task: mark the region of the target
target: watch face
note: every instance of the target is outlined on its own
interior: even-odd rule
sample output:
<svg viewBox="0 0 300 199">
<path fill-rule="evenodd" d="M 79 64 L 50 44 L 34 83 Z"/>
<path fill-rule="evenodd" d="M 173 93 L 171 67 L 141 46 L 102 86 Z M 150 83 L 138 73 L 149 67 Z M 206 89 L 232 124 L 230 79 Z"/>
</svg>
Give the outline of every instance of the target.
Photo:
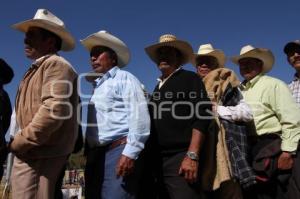
<svg viewBox="0 0 300 199">
<path fill-rule="evenodd" d="M 191 159 L 194 160 L 198 160 L 198 155 L 194 152 L 187 152 L 187 156 Z"/>
</svg>

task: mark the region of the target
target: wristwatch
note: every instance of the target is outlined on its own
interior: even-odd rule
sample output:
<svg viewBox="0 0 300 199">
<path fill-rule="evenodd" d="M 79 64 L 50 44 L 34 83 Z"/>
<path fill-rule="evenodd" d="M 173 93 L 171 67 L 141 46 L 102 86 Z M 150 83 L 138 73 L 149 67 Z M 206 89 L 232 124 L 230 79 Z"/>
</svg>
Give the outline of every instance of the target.
<svg viewBox="0 0 300 199">
<path fill-rule="evenodd" d="M 196 152 L 188 151 L 186 154 L 186 156 L 190 158 L 191 160 L 198 161 L 199 159 L 199 157 L 197 153 Z"/>
<path fill-rule="evenodd" d="M 292 155 L 292 156 L 296 156 L 297 155 L 297 151 L 293 151 L 289 152 L 286 153 L 288 153 Z"/>
</svg>

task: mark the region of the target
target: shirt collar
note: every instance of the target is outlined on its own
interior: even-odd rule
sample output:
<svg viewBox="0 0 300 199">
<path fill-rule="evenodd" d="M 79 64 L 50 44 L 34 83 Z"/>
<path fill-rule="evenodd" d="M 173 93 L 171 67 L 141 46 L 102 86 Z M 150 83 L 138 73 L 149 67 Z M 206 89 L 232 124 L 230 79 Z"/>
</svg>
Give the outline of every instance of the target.
<svg viewBox="0 0 300 199">
<path fill-rule="evenodd" d="M 33 67 L 38 67 L 48 58 L 53 55 L 55 54 L 48 54 L 46 55 L 45 55 L 35 60 L 32 64 Z"/>
<path fill-rule="evenodd" d="M 294 77 L 293 81 L 296 81 L 300 80 L 300 79 L 297 74 L 296 72 L 294 75 Z"/>
<path fill-rule="evenodd" d="M 264 74 L 262 73 L 261 73 L 249 81 L 245 81 L 241 84 L 241 88 L 242 90 L 249 89 L 251 87 L 253 87 Z"/>
<path fill-rule="evenodd" d="M 98 78 L 95 80 L 96 84 L 96 87 L 98 87 L 105 81 L 111 77 L 112 78 L 113 78 L 117 75 L 115 74 L 121 69 L 117 66 L 115 66 L 108 71 L 102 76 Z"/>
<path fill-rule="evenodd" d="M 163 79 L 162 80 L 162 76 L 161 76 L 158 78 L 157 79 L 158 82 L 162 82 L 167 79 L 171 77 L 171 76 L 177 72 L 182 69 L 182 66 L 181 66 L 174 71 L 167 77 Z"/>
</svg>

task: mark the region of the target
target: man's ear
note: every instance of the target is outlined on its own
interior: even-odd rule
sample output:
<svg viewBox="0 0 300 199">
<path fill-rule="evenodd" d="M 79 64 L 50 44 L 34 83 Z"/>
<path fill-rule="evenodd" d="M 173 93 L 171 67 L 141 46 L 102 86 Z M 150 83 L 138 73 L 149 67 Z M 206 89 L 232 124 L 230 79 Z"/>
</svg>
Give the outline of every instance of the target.
<svg viewBox="0 0 300 199">
<path fill-rule="evenodd" d="M 54 48 L 57 48 L 55 47 L 56 43 L 56 39 L 52 37 L 48 37 L 50 38 L 47 38 L 47 42 L 48 46 L 50 46 Z"/>
</svg>

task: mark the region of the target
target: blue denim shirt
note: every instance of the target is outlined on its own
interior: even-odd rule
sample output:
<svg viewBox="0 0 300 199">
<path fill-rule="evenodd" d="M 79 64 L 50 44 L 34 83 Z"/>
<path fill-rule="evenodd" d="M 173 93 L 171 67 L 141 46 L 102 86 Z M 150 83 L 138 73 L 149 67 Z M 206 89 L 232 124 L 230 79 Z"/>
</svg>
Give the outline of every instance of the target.
<svg viewBox="0 0 300 199">
<path fill-rule="evenodd" d="M 86 137 L 90 147 L 99 146 L 105 146 L 113 141 L 121 138 L 127 136 L 127 143 L 122 153 L 124 155 L 131 158 L 136 159 L 141 151 L 144 147 L 144 144 L 149 136 L 150 132 L 150 119 L 146 100 L 140 82 L 133 75 L 128 72 L 120 70 L 118 67 L 112 67 L 103 77 L 96 80 L 96 85 L 92 96 L 90 102 L 88 113 L 88 122 L 91 127 L 87 127 Z"/>
</svg>

